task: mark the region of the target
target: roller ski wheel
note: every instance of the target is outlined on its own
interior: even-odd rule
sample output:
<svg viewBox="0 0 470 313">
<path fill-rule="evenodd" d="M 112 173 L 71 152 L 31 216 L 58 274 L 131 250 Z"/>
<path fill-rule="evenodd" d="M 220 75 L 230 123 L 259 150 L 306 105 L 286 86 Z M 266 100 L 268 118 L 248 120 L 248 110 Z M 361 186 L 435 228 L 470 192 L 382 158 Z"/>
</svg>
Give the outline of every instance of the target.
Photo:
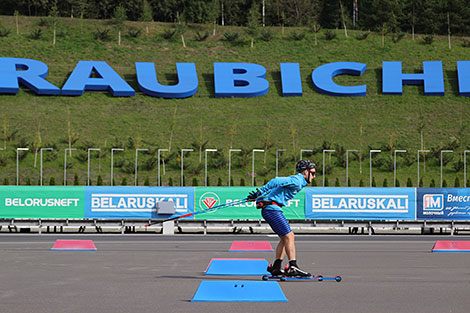
<svg viewBox="0 0 470 313">
<path fill-rule="evenodd" d="M 342 277 L 338 275 L 334 277 L 324 277 L 321 275 L 319 275 L 315 277 L 315 280 L 322 282 L 320 281 L 327 281 L 325 280 L 332 281 L 340 282 L 342 281 Z"/>
</svg>

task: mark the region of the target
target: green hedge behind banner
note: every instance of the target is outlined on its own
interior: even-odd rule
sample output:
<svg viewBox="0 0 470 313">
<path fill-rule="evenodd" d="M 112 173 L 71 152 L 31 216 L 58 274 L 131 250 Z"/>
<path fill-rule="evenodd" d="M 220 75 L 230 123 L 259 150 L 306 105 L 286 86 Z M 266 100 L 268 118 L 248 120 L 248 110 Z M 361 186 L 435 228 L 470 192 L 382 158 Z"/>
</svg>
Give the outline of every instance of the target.
<svg viewBox="0 0 470 313">
<path fill-rule="evenodd" d="M 256 189 L 252 187 L 196 187 L 195 206 L 195 211 L 207 209 L 223 204 L 246 198 L 249 192 Z M 261 210 L 257 209 L 254 202 L 248 202 L 230 207 L 222 208 L 213 212 L 203 213 L 194 216 L 196 220 L 225 219 L 262 219 Z M 302 190 L 290 201 L 288 206 L 284 207 L 283 210 L 287 219 L 305 219 L 305 192 Z"/>
<path fill-rule="evenodd" d="M 72 187 L 56 186 L 52 187 L 30 186 L 0 186 L 0 218 L 84 218 L 84 187 Z"/>
</svg>

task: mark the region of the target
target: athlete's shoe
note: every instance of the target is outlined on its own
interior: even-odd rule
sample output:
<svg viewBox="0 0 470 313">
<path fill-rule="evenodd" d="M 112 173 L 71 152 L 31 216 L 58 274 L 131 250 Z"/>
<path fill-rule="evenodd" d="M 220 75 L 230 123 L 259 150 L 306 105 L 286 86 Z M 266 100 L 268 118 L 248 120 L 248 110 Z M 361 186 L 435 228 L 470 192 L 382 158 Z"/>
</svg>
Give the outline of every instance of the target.
<svg viewBox="0 0 470 313">
<path fill-rule="evenodd" d="M 284 275 L 290 277 L 310 277 L 312 276 L 311 273 L 305 272 L 307 271 L 301 270 L 298 266 L 288 265 L 287 265 L 284 271 Z"/>
<path fill-rule="evenodd" d="M 280 268 L 274 268 L 272 264 L 269 264 L 267 270 L 272 276 L 283 276 L 284 274 L 284 270 Z"/>
</svg>

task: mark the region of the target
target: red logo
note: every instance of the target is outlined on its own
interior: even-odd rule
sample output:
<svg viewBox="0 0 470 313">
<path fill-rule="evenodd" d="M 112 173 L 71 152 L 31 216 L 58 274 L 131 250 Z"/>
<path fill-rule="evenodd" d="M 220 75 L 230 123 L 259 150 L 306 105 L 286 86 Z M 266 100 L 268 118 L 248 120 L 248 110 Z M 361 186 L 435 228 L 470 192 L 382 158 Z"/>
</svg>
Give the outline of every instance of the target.
<svg viewBox="0 0 470 313">
<path fill-rule="evenodd" d="M 216 199 L 212 197 L 208 197 L 204 199 L 203 198 L 203 202 L 209 209 L 211 208 L 217 203 L 217 199 Z"/>
</svg>

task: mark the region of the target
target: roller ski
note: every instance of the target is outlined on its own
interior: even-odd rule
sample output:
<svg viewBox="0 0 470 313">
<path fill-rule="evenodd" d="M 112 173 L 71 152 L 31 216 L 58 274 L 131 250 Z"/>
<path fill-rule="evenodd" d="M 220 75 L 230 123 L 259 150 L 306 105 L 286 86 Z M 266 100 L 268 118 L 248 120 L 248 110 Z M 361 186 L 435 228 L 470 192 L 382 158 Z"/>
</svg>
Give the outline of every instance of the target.
<svg viewBox="0 0 470 313">
<path fill-rule="evenodd" d="M 321 275 L 304 277 L 286 276 L 277 276 L 263 275 L 262 280 L 266 281 L 270 280 L 289 281 L 316 281 L 320 282 L 325 281 L 333 281 L 340 282 L 342 281 L 342 277 L 338 275 L 333 277 L 325 277 Z"/>
<path fill-rule="evenodd" d="M 298 280 L 327 281 L 334 281 L 339 282 L 342 280 L 341 276 L 329 277 L 325 277 L 321 275 L 316 276 L 312 276 L 311 274 L 307 272 L 302 270 L 295 263 L 286 266 L 284 270 L 275 268 L 270 264 L 267 270 L 272 275 L 265 275 L 261 278 L 266 281 L 269 280 L 276 280 L 283 281 Z"/>
</svg>

